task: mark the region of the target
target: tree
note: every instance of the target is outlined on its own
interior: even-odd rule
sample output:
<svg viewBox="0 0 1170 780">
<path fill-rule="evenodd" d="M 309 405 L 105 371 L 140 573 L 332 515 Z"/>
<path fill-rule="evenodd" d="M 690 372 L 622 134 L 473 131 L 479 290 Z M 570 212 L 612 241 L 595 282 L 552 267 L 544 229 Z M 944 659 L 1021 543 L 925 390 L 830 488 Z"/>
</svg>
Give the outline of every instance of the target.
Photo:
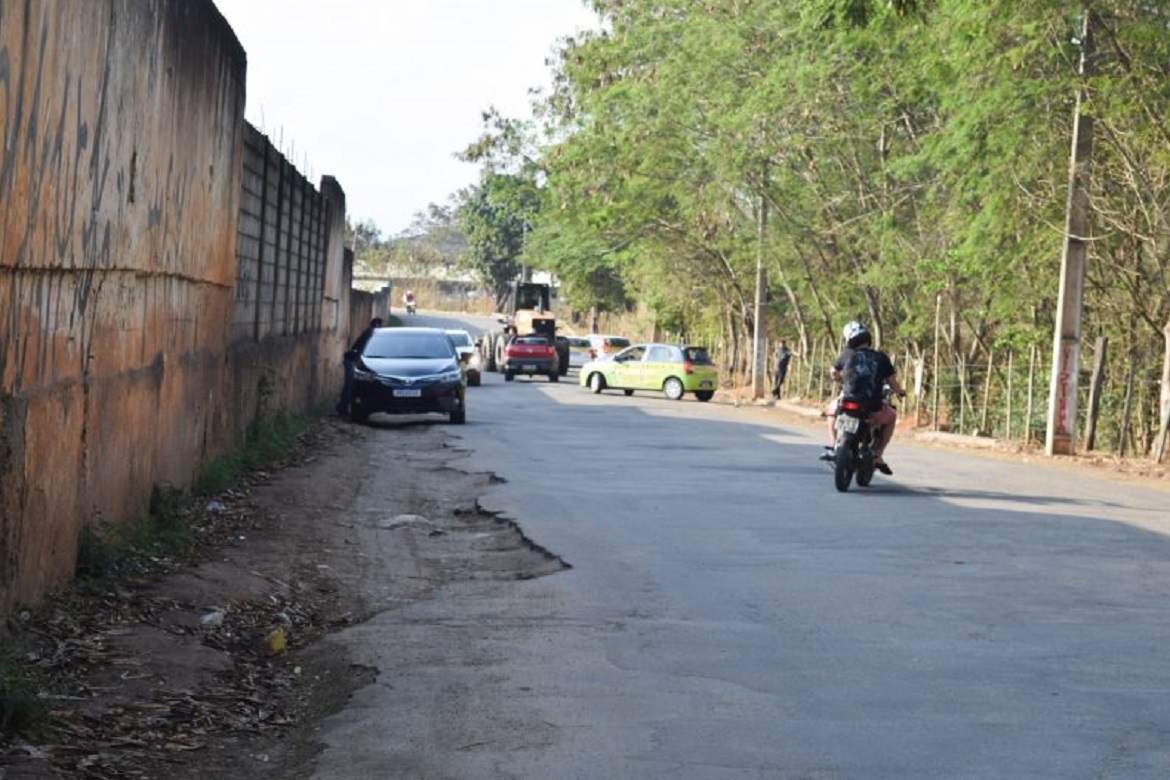
<svg viewBox="0 0 1170 780">
<path fill-rule="evenodd" d="M 540 194 L 529 179 L 519 176 L 484 171 L 478 184 L 462 193 L 458 212 L 459 223 L 468 240 L 467 265 L 478 274 L 482 281 L 494 290 L 497 308 L 501 307 L 509 286 L 521 273 L 520 258 L 531 219 L 540 209 Z"/>
</svg>

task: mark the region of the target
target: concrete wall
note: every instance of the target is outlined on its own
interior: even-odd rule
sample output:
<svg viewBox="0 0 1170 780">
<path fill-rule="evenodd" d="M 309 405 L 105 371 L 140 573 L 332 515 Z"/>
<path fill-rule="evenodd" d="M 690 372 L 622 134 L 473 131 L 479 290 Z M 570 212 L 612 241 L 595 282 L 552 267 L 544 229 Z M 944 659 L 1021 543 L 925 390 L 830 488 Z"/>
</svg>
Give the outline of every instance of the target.
<svg viewBox="0 0 1170 780">
<path fill-rule="evenodd" d="M 0 261 L 0 613 L 33 600 L 72 575 L 80 532 L 85 525 L 141 517 L 156 483 L 190 487 L 203 463 L 239 445 L 255 419 L 282 408 L 301 413 L 330 398 L 340 386 L 340 361 L 353 313 L 343 244 L 345 195 L 331 178 L 315 189 L 244 120 L 245 53 L 211 0 L 0 0 Z M 385 303 L 372 297 L 355 311 L 363 317 Z"/>
</svg>

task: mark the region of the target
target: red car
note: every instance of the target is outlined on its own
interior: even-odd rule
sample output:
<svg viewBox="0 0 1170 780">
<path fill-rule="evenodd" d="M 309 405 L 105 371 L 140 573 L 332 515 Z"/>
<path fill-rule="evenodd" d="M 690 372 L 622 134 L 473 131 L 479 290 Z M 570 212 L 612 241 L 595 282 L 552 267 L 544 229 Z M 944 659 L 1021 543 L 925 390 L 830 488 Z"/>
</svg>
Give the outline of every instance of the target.
<svg viewBox="0 0 1170 780">
<path fill-rule="evenodd" d="M 535 335 L 515 336 L 505 347 L 503 362 L 500 367 L 506 381 L 513 381 L 516 375 L 521 374 L 531 376 L 539 374 L 547 375 L 550 382 L 557 382 L 559 378 L 559 359 L 554 345 L 547 337 Z"/>
</svg>

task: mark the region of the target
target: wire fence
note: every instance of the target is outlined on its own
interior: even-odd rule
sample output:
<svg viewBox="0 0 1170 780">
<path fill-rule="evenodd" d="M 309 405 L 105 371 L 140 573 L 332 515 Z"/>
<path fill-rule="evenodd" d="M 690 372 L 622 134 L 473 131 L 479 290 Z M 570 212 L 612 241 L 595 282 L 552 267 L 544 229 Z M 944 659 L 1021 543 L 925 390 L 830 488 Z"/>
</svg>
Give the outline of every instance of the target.
<svg viewBox="0 0 1170 780">
<path fill-rule="evenodd" d="M 1027 445 L 1044 444 L 1047 428 L 1051 369 L 1049 352 L 1036 345 L 1025 351 L 992 352 L 982 361 L 918 359 L 909 352 L 889 351 L 901 382 L 908 393 L 900 415 L 916 427 L 995 438 Z M 1077 384 L 1077 448 L 1086 451 L 1112 452 L 1121 455 L 1145 455 L 1155 450 L 1159 429 L 1160 376 L 1153 361 L 1122 355 L 1110 361 L 1100 359 L 1100 365 L 1082 365 Z M 790 400 L 819 405 L 825 404 L 837 393 L 829 371 L 837 355 L 837 343 L 814 341 L 807 355 L 793 355 L 782 396 Z M 775 344 L 769 344 L 769 388 L 774 367 Z M 1097 358 L 1091 348 L 1087 358 Z"/>
<path fill-rule="evenodd" d="M 989 437 L 1024 447 L 1044 446 L 1047 435 L 1051 366 L 1051 345 L 1036 344 L 1021 350 L 993 351 L 976 360 L 929 355 L 916 357 L 909 349 L 886 348 L 909 395 L 900 408 L 900 418 L 916 428 Z M 1161 353 L 1106 355 L 1106 341 L 1083 345 L 1077 388 L 1076 450 L 1132 457 L 1154 456 L 1161 463 L 1167 444 L 1158 440 L 1160 429 Z M 826 338 L 813 340 L 803 355 L 796 344 L 788 343 L 794 352 L 782 391 L 783 399 L 823 408 L 838 392 L 829 371 L 839 352 L 839 341 Z M 694 341 L 709 347 L 720 366 L 722 387 L 740 392 L 753 386 L 751 339 L 731 338 L 726 330 L 695 335 Z M 660 334 L 639 316 L 603 317 L 602 330 L 629 334 L 635 338 L 672 338 L 672 334 Z M 763 391 L 767 397 L 773 385 L 777 340 L 770 340 L 765 344 L 766 368 Z"/>
</svg>

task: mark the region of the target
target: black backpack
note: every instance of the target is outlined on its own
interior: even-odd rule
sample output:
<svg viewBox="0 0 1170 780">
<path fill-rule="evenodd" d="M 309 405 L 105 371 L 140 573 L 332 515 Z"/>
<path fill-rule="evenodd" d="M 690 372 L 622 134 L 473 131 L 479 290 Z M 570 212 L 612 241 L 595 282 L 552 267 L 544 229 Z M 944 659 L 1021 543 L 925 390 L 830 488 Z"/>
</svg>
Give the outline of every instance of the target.
<svg viewBox="0 0 1170 780">
<path fill-rule="evenodd" d="M 875 411 L 880 408 L 883 396 L 883 382 L 879 376 L 880 362 L 877 353 L 867 349 L 859 349 L 852 352 L 842 371 L 842 399 L 859 402 L 869 411 Z"/>
</svg>

